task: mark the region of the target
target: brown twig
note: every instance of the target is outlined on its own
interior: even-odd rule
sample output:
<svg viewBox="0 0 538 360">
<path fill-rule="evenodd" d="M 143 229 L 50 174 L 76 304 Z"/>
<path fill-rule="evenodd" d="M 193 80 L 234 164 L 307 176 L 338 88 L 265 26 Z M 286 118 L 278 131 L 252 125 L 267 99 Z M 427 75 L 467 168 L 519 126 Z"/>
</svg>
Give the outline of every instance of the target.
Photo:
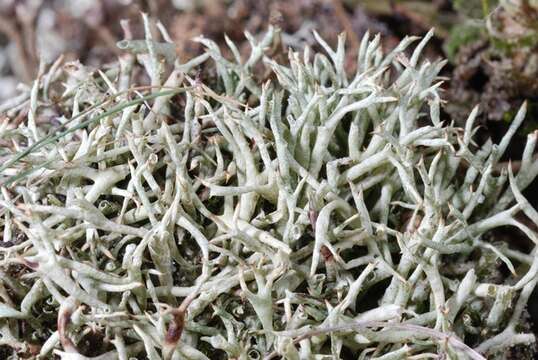
<svg viewBox="0 0 538 360">
<path fill-rule="evenodd" d="M 349 16 L 346 11 L 340 0 L 332 0 L 332 2 L 336 17 L 340 20 L 345 31 L 349 37 L 352 49 L 352 54 L 360 47 L 360 42 L 358 37 L 354 30 L 351 22 Z"/>
<path fill-rule="evenodd" d="M 39 6 L 34 6 L 30 4 L 18 4 L 16 7 L 16 15 L 22 27 L 22 34 L 24 42 L 24 46 L 32 68 L 36 68 L 35 67 L 39 61 L 36 46 L 36 36 L 35 21 L 37 14 L 39 10 Z"/>
<path fill-rule="evenodd" d="M 21 68 L 23 73 L 21 75 L 24 81 L 29 82 L 33 79 L 31 68 L 33 68 L 28 62 L 28 58 L 25 50 L 24 43 L 22 38 L 21 33 L 11 19 L 9 19 L 2 15 L 0 15 L 0 32 L 4 33 L 15 45 L 18 57 L 22 64 Z"/>
</svg>

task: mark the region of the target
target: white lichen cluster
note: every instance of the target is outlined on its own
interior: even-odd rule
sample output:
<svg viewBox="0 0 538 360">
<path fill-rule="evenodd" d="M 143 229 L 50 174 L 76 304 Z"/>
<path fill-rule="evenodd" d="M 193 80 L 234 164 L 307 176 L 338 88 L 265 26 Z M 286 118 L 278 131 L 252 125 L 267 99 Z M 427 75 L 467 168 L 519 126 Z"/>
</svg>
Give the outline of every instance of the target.
<svg viewBox="0 0 538 360">
<path fill-rule="evenodd" d="M 116 62 L 96 71 L 77 63 L 44 65 L 33 86 L 0 107 L 6 116 L 0 126 L 0 226 L 4 234 L 0 247 L 0 343 L 22 354 L 36 348 L 42 359 L 57 355 L 64 359 L 171 359 L 339 359 L 350 355 L 360 359 L 424 359 L 428 358 L 483 359 L 515 345 L 534 343 L 534 335 L 525 332 L 521 315 L 538 278 L 538 257 L 506 243 L 492 242 L 488 234 L 497 227 L 516 227 L 536 245 L 538 236 L 524 216 L 538 225 L 538 215 L 521 193 L 538 174 L 538 162 L 532 160 L 538 134 L 530 134 L 517 173 L 500 161 L 525 114 L 524 104 L 500 144 L 474 142 L 476 108 L 461 128 L 440 120 L 439 73 L 445 62 L 420 59 L 431 32 L 422 39 L 407 36 L 391 53 L 383 54 L 379 37 L 365 36 L 358 51 L 358 72 L 351 77 L 345 71 L 344 35 L 335 49 L 316 36 L 323 53 L 290 51 L 285 65 L 270 58 L 281 34 L 273 27 L 259 40 L 247 34 L 252 50 L 246 59 L 229 40 L 228 59 L 213 41 L 199 37 L 207 52 L 187 63 L 176 59 L 166 31 L 158 25 L 164 42 L 156 42 L 145 17 L 146 40 L 125 39 L 118 45 L 127 52 Z M 87 348 L 88 337 L 99 338 L 99 349 Z M 201 65 L 208 80 L 194 74 Z M 504 268 L 513 275 L 494 276 Z"/>
</svg>

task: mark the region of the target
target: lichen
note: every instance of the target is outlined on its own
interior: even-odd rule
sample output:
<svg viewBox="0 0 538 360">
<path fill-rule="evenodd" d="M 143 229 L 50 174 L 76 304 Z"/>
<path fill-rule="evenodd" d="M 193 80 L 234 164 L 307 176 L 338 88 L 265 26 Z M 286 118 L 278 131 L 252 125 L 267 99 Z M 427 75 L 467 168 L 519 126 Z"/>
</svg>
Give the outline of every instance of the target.
<svg viewBox="0 0 538 360">
<path fill-rule="evenodd" d="M 154 42 L 148 17 L 144 17 L 146 37 L 115 63 L 96 71 L 77 63 L 45 65 L 31 88 L 0 107 L 7 116 L 1 125 L 0 210 L 4 246 L 0 250 L 1 288 L 0 321 L 1 343 L 20 353 L 36 352 L 44 359 L 53 353 L 65 359 L 128 359 L 131 355 L 151 359 L 275 358 L 298 359 L 344 358 L 350 353 L 375 359 L 446 357 L 481 359 L 517 345 L 534 343 L 534 335 L 519 326 L 529 297 L 538 280 L 538 257 L 507 244 L 500 246 L 486 238 L 494 229 L 507 226 L 519 230 L 533 245 L 538 243 L 538 233 L 519 218 L 522 214 L 538 225 L 538 215 L 521 193 L 538 174 L 538 163 L 533 159 L 538 133 L 530 134 L 517 172 L 500 160 L 525 117 L 526 105 L 521 106 L 500 144 L 474 142 L 476 107 L 462 128 L 440 118 L 443 60 L 422 60 L 421 53 L 433 32 L 423 38 L 407 37 L 387 55 L 382 52 L 379 36 L 364 35 L 357 54 L 357 73 L 348 75 L 345 66 L 345 35 L 341 35 L 335 50 L 315 33 L 323 53 L 289 50 L 287 63 L 276 62 L 268 53 L 281 34 L 273 26 L 259 39 L 246 33 L 252 52 L 244 59 L 231 41 L 227 41 L 233 58 L 225 58 L 216 44 L 207 38 L 197 38 L 207 51 L 189 62 L 168 56 L 170 46 Z M 491 281 L 500 263 L 512 272 L 513 281 Z M 200 65 L 214 73 L 209 87 L 195 71 Z M 165 29 L 158 25 L 163 39 L 171 43 Z M 167 48 L 167 57 L 157 50 Z"/>
</svg>

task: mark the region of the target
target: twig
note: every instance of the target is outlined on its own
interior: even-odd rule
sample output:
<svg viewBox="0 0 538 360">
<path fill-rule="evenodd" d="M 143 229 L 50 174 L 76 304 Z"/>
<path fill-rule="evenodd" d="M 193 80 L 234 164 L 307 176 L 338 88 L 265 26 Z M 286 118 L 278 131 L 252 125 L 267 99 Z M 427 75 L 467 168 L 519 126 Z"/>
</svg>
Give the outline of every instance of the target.
<svg viewBox="0 0 538 360">
<path fill-rule="evenodd" d="M 342 4 L 341 0 L 331 0 L 337 17 L 341 22 L 344 29 L 348 35 L 351 43 L 351 51 L 352 53 L 356 52 L 360 45 L 360 42 L 358 37 L 354 30 L 348 14 Z"/>
</svg>

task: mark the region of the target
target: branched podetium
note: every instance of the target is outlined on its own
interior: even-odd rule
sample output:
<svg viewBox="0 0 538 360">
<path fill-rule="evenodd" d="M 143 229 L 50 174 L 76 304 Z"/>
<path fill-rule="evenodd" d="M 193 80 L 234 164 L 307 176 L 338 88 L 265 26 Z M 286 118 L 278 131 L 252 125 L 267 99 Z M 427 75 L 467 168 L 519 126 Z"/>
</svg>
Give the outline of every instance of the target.
<svg viewBox="0 0 538 360">
<path fill-rule="evenodd" d="M 538 214 L 521 192 L 538 176 L 538 162 L 533 160 L 538 133 L 530 133 L 517 171 L 500 161 L 527 110 L 524 103 L 500 144 L 473 142 L 478 108 L 471 113 L 463 129 L 440 119 L 439 73 L 446 61 L 422 59 L 421 53 L 433 32 L 423 38 L 407 37 L 387 55 L 382 52 L 379 36 L 365 35 L 357 52 L 357 74 L 345 72 L 345 36 L 340 36 L 335 50 L 315 33 L 323 53 L 289 51 L 288 63 L 276 62 L 265 53 L 282 34 L 273 26 L 260 38 L 246 33 L 252 52 L 243 54 L 227 39 L 233 58 L 227 58 L 213 40 L 196 38 L 206 48 L 203 55 L 182 64 L 163 26 L 158 27 L 164 42 L 155 42 L 145 15 L 146 38 L 119 42 L 125 52 L 117 63 L 95 72 L 81 64 L 48 67 L 30 88 L 0 107 L 6 118 L 0 125 L 2 141 L 0 175 L 0 224 L 3 236 L 0 251 L 0 321 L 1 345 L 21 355 L 38 343 L 41 357 L 120 359 L 132 357 L 155 359 L 275 358 L 298 359 L 345 358 L 345 354 L 358 353 L 360 358 L 398 359 L 446 356 L 456 359 L 502 358 L 508 347 L 531 345 L 536 339 L 524 324 L 525 305 L 538 280 L 538 256 L 490 239 L 491 229 L 508 226 L 519 229 L 531 245 L 538 243 Z M 201 64 L 216 75 L 205 85 L 197 72 Z M 52 122 L 36 121 L 52 107 L 61 112 Z M 258 83 L 260 70 L 273 73 L 273 81 Z M 98 348 L 88 348 L 89 336 L 103 343 Z M 23 123 L 17 127 L 10 120 L 26 112 Z M 47 99 L 61 98 L 58 107 Z M 133 83 L 134 79 L 147 79 L 148 83 Z M 56 94 L 64 83 L 68 90 Z M 521 222 L 522 213 L 531 221 Z M 145 71 L 148 76 L 131 76 Z"/>
</svg>

